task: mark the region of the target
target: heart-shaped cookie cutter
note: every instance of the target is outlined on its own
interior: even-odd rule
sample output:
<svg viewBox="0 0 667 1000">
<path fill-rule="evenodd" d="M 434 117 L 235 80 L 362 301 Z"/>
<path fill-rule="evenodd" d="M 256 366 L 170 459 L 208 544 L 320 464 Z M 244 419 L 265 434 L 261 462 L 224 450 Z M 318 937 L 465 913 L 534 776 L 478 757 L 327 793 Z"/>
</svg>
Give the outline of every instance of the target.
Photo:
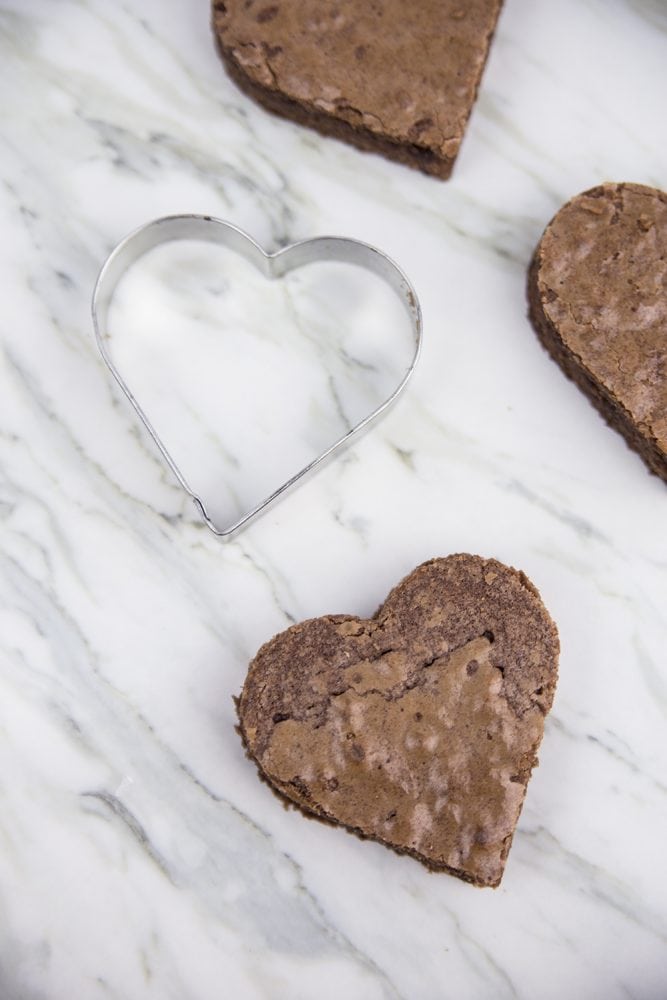
<svg viewBox="0 0 667 1000">
<path fill-rule="evenodd" d="M 255 518 L 300 481 L 377 420 L 396 401 L 412 375 L 420 354 L 422 339 L 422 322 L 420 306 L 414 289 L 403 271 L 383 252 L 371 245 L 349 238 L 324 236 L 297 242 L 269 254 L 247 234 L 232 224 L 210 216 L 188 214 L 158 218 L 133 231 L 114 248 L 100 270 L 93 293 L 92 314 L 96 341 L 104 361 L 151 436 L 175 477 L 197 506 L 207 526 L 218 536 L 228 539 Z M 370 413 L 268 496 L 228 526 L 220 528 L 211 518 L 201 497 L 193 490 L 168 451 L 151 422 L 114 364 L 108 349 L 109 334 L 107 327 L 109 306 L 117 285 L 124 274 L 141 256 L 160 244 L 183 239 L 211 242 L 236 252 L 256 267 L 268 279 L 280 278 L 293 269 L 315 262 L 337 262 L 356 265 L 371 271 L 386 282 L 403 302 L 411 323 L 415 347 L 409 366 L 393 392 Z"/>
</svg>

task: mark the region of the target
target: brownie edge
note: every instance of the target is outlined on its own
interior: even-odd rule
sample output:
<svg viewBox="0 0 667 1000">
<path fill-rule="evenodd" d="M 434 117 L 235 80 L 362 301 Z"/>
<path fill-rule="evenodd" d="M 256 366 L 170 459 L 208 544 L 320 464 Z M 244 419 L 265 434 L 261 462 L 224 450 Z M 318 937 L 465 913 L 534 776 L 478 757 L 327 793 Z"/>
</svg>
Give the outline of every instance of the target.
<svg viewBox="0 0 667 1000">
<path fill-rule="evenodd" d="M 212 22 L 218 48 L 231 78 L 247 94 L 270 111 L 366 151 L 375 152 L 444 180 L 450 176 L 476 96 L 502 0 L 472 0 L 467 5 L 454 0 L 428 0 L 408 8 L 401 0 L 379 0 L 371 5 L 358 0 L 341 0 L 335 5 L 322 4 L 319 0 L 282 0 L 273 4 L 240 0 L 213 0 Z"/>
<path fill-rule="evenodd" d="M 606 183 L 582 193 L 563 206 L 547 226 L 532 257 L 527 276 L 528 315 L 535 332 L 550 356 L 582 391 L 606 421 L 643 460 L 649 469 L 667 483 L 667 193 L 632 183 Z"/>
</svg>

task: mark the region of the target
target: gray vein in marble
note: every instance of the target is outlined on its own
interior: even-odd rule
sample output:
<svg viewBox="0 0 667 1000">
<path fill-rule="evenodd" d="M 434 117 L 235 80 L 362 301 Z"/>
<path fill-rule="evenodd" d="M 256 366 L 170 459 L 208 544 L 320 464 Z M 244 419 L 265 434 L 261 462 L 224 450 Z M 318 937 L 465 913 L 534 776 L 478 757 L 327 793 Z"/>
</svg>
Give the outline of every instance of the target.
<svg viewBox="0 0 667 1000">
<path fill-rule="evenodd" d="M 642 763 L 630 746 L 618 737 L 617 733 L 607 730 L 600 735 L 589 732 L 577 732 L 573 727 L 569 726 L 557 715 L 552 713 L 549 719 L 548 727 L 556 730 L 566 738 L 581 747 L 582 739 L 599 751 L 610 756 L 634 775 L 652 784 L 656 792 L 662 795 L 667 795 L 667 785 L 658 777 L 650 773 L 645 762 Z"/>
<path fill-rule="evenodd" d="M 652 28 L 667 33 L 667 9 L 664 4 L 663 0 L 626 0 L 630 9 L 640 17 L 646 19 Z"/>
<path fill-rule="evenodd" d="M 241 540 L 234 543 L 238 546 L 243 558 L 262 579 L 267 587 L 274 605 L 284 620 L 286 624 L 294 624 L 298 620 L 284 604 L 278 590 L 278 579 L 290 600 L 294 601 L 294 595 L 287 580 L 279 569 L 274 566 L 267 567 L 260 564 L 260 552 L 250 551 L 246 543 Z"/>
<path fill-rule="evenodd" d="M 497 1000 L 505 1000 L 505 998 L 517 998 L 519 995 L 511 978 L 506 971 L 492 955 L 487 948 L 462 928 L 460 920 L 452 915 L 456 935 L 468 959 L 470 968 L 474 971 L 475 976 L 480 978 L 485 989 Z"/>
<path fill-rule="evenodd" d="M 371 525 L 368 519 L 357 515 L 347 516 L 343 514 L 342 506 L 338 506 L 332 510 L 332 517 L 335 523 L 344 529 L 351 530 L 363 545 L 366 550 L 368 547 L 368 538 Z"/>
<path fill-rule="evenodd" d="M 629 760 L 627 756 L 620 753 L 608 742 L 592 734 L 587 734 L 586 739 L 620 762 L 635 775 L 641 779 L 650 781 L 658 792 L 663 795 L 667 795 L 667 785 L 655 777 L 648 773 L 645 765 L 641 765 L 635 761 Z M 611 738 L 615 739 L 615 734 L 610 733 Z"/>
<path fill-rule="evenodd" d="M 121 173 L 126 171 L 149 181 L 157 167 L 162 170 L 184 169 L 199 179 L 208 183 L 230 208 L 234 206 L 235 200 L 228 191 L 228 183 L 244 189 L 257 198 L 270 222 L 274 239 L 277 244 L 288 242 L 287 236 L 295 213 L 288 200 L 293 196 L 289 182 L 273 161 L 267 160 L 262 150 L 254 154 L 269 166 L 272 177 L 259 179 L 254 171 L 237 167 L 231 159 L 220 161 L 218 150 L 203 151 L 201 143 L 182 141 L 167 130 L 157 144 L 127 125 L 120 123 L 122 104 L 112 110 L 119 120 L 97 118 L 79 107 L 76 112 L 76 119 L 96 137 L 96 150 L 101 151 L 107 149 L 111 154 L 109 160 Z M 82 96 L 76 74 L 71 82 L 55 67 L 40 61 L 39 70 L 54 88 L 66 91 L 78 100 L 90 103 L 88 95 Z M 25 38 L 23 30 L 17 32 L 11 51 L 15 59 L 18 52 L 24 52 L 26 66 L 35 71 L 29 52 L 24 46 Z M 29 155 L 23 144 L 15 147 L 16 153 L 23 161 Z M 235 117 L 235 107 L 231 105 L 222 110 Z M 157 162 L 154 153 L 156 148 L 165 155 Z M 31 163 L 36 180 L 40 177 L 35 165 Z M 141 109 L 136 107 L 137 120 L 141 121 Z M 244 126 L 251 131 L 250 123 L 244 118 Z M 278 183 L 267 183 L 277 177 Z M 22 27 L 24 22 L 17 18 Z"/>
<path fill-rule="evenodd" d="M 85 791 L 81 793 L 82 798 L 95 800 L 102 803 L 111 814 L 118 818 L 124 825 L 137 842 L 140 847 L 171 882 L 176 884 L 166 860 L 154 846 L 142 824 L 137 818 L 121 801 L 118 797 L 109 792 L 101 790 Z"/>
<path fill-rule="evenodd" d="M 530 503 L 537 506 L 572 530 L 583 540 L 593 540 L 611 546 L 611 540 L 592 524 L 584 518 L 574 512 L 558 507 L 549 499 L 538 494 L 524 483 L 512 478 L 503 487 L 509 491 L 518 495 Z"/>
<path fill-rule="evenodd" d="M 534 853 L 535 864 L 549 872 L 553 878 L 562 877 L 558 874 L 564 867 L 581 880 L 581 891 L 601 906 L 610 908 L 627 921 L 638 926 L 641 930 L 667 944 L 667 918 L 665 914 L 650 910 L 628 885 L 621 882 L 598 865 L 585 859 L 575 852 L 567 848 L 549 831 L 541 826 L 530 830 L 521 829 L 521 837 L 525 844 L 530 844 Z"/>
<path fill-rule="evenodd" d="M 120 485 L 109 477 L 105 467 L 93 459 L 85 450 L 74 432 L 63 422 L 55 405 L 43 391 L 41 386 L 34 377 L 14 355 L 12 351 L 6 350 L 5 356 L 11 369 L 32 402 L 48 420 L 51 430 L 56 429 L 72 450 L 91 466 L 96 476 L 110 487 L 114 493 L 125 500 L 138 503 L 136 499 L 124 491 Z M 64 486 L 63 480 L 57 477 L 45 467 L 42 461 L 32 452 L 35 462 L 49 478 L 52 488 L 62 490 Z M 78 501 L 70 496 L 70 501 L 79 506 Z"/>
<path fill-rule="evenodd" d="M 335 932 L 352 955 L 375 974 L 382 985 L 388 998 L 395 1000 L 408 1000 L 403 994 L 399 992 L 385 971 L 364 952 L 359 950 L 350 939 L 346 938 L 337 928 Z M 302 868 L 290 854 L 283 852 L 283 856 L 293 865 L 297 875 L 299 888 L 309 900 L 312 906 L 319 915 L 324 926 L 330 926 L 330 920 L 321 902 L 307 886 Z"/>
<path fill-rule="evenodd" d="M 105 789 L 82 793 L 100 800 L 119 817 L 137 844 L 174 883 L 190 888 L 218 921 L 226 924 L 231 917 L 219 894 L 220 881 L 226 877 L 242 878 L 247 885 L 257 888 L 236 901 L 234 921 L 237 929 L 241 921 L 248 936 L 260 934 L 268 947 L 292 951 L 317 949 L 320 953 L 341 948 L 357 962 L 363 957 L 352 952 L 337 930 L 321 920 L 321 913 L 276 885 L 270 866 L 265 865 L 266 850 L 257 846 L 251 865 L 246 864 L 250 838 L 269 840 L 249 818 L 225 800 L 207 803 L 201 796 L 202 785 L 192 786 L 176 758 L 142 717 L 122 700 L 101 677 L 97 657 L 77 624 L 55 600 L 54 595 L 10 561 L 5 559 L 2 579 L 22 598 L 26 610 L 40 632 L 54 640 L 53 653 L 65 675 L 76 681 L 79 697 L 86 696 L 86 711 L 95 717 L 95 736 L 88 735 L 89 744 L 96 747 L 96 752 L 128 774 L 125 746 L 142 747 L 142 803 L 156 806 L 163 816 L 170 815 L 171 828 L 197 838 L 202 829 L 208 830 L 206 861 L 193 870 L 176 857 L 169 858 L 153 840 L 144 821 L 126 804 Z M 77 734 L 83 730 L 83 721 L 76 721 Z M 227 814 L 224 824 L 219 815 L 221 810 Z M 233 832 L 240 823 L 246 830 Z M 264 904 L 271 897 L 270 910 Z M 281 853 L 286 863 L 294 864 Z"/>
<path fill-rule="evenodd" d="M 397 445 L 388 439 L 387 444 L 390 449 L 396 456 L 401 464 L 405 466 L 408 471 L 412 473 L 416 472 L 415 450 L 411 449 L 405 449 Z"/>
<path fill-rule="evenodd" d="M 289 305 L 291 320 L 300 333 L 314 349 L 317 355 L 328 369 L 326 354 L 329 348 L 322 338 L 304 328 L 300 313 L 289 290 L 288 286 L 284 285 L 284 297 Z M 327 379 L 327 386 L 343 432 L 349 430 L 353 424 L 346 415 L 336 384 L 334 375 L 330 370 Z M 340 355 L 341 351 L 336 353 Z"/>
<path fill-rule="evenodd" d="M 638 632 L 634 632 L 632 639 L 638 664 L 647 686 L 656 704 L 663 715 L 667 717 L 667 679 L 664 674 L 664 663 L 662 674 L 659 667 L 648 653 Z"/>
</svg>

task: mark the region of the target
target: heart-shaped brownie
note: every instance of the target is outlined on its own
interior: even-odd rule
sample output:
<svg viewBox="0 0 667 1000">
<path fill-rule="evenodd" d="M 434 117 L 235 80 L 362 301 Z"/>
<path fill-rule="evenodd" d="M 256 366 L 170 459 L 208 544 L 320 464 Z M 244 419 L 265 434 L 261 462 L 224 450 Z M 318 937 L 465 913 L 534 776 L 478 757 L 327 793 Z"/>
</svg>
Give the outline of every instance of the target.
<svg viewBox="0 0 667 1000">
<path fill-rule="evenodd" d="M 424 0 L 410 5 L 401 0 L 339 0 L 335 4 L 314 0 L 213 0 L 213 28 L 229 73 L 242 89 L 270 110 L 295 121 L 442 178 L 450 175 L 476 95 L 502 0 Z"/>
<path fill-rule="evenodd" d="M 528 291 L 530 318 L 540 340 L 568 376 L 579 386 L 612 427 L 619 431 L 655 474 L 667 481 L 667 193 L 649 187 L 627 183 L 608 183 L 584 192 L 567 203 L 548 225 L 535 252 L 529 274 Z"/>
<path fill-rule="evenodd" d="M 523 574 L 496 561 L 461 553 L 422 564 L 398 585 L 370 621 L 347 616 L 323 617 L 292 626 L 263 646 L 253 660 L 238 703 L 239 727 L 248 754 L 274 789 L 308 813 L 417 858 L 431 869 L 447 871 L 479 886 L 499 885 L 555 689 L 559 646 L 557 631 L 535 588 Z"/>
</svg>

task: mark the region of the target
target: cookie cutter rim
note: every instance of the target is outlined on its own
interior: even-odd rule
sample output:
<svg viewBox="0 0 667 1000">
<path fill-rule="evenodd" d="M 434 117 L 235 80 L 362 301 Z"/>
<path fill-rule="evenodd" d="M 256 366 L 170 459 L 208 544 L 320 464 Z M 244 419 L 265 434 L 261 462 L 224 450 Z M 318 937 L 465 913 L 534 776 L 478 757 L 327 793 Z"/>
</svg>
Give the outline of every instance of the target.
<svg viewBox="0 0 667 1000">
<path fill-rule="evenodd" d="M 320 236 L 292 243 L 268 253 L 251 237 L 235 225 L 210 215 L 183 214 L 158 218 L 139 227 L 122 239 L 109 254 L 99 272 L 92 295 L 92 320 L 96 342 L 104 362 L 150 435 L 177 481 L 194 502 L 208 528 L 219 538 L 229 539 L 363 432 L 367 430 L 396 402 L 413 374 L 421 352 L 423 331 L 421 308 L 414 288 L 402 269 L 378 247 L 352 238 L 335 236 Z M 269 280 L 280 278 L 290 271 L 310 263 L 338 262 L 362 267 L 384 280 L 402 301 L 410 320 L 415 346 L 411 360 L 403 376 L 391 394 L 367 415 L 266 497 L 226 527 L 220 527 L 209 514 L 202 498 L 191 487 L 145 412 L 115 365 L 107 347 L 110 336 L 106 329 L 110 304 L 119 281 L 138 259 L 158 245 L 184 239 L 211 242 L 236 252 L 256 267 Z"/>
</svg>

